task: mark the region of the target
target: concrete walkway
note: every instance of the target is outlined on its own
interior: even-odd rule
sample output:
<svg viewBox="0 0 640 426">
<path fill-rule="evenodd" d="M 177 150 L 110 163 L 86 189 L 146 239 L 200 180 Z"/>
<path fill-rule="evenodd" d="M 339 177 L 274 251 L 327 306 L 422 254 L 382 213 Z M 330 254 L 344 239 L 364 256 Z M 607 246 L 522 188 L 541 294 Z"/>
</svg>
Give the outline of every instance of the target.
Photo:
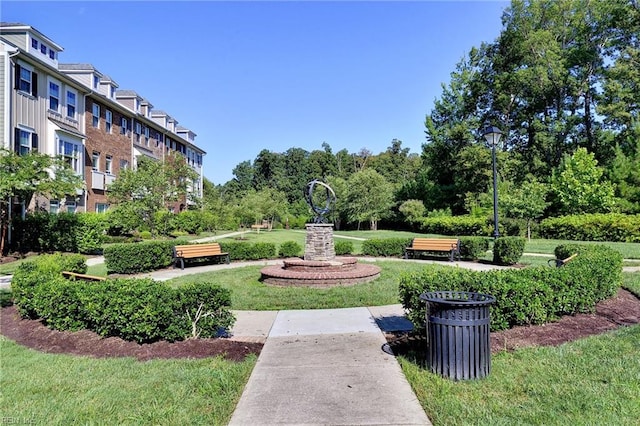
<svg viewBox="0 0 640 426">
<path fill-rule="evenodd" d="M 235 312 L 238 320 L 232 331 L 233 339 L 257 339 L 257 336 L 247 336 L 258 330 L 265 332 L 269 323 L 271 328 L 266 332 L 266 342 L 231 420 L 230 425 L 425 425 L 431 424 L 401 370 L 394 356 L 382 350 L 386 342 L 383 331 L 411 330 L 412 324 L 404 318 L 404 313 L 400 304 L 384 307 L 286 311 L 253 313 L 245 311 Z"/>
</svg>

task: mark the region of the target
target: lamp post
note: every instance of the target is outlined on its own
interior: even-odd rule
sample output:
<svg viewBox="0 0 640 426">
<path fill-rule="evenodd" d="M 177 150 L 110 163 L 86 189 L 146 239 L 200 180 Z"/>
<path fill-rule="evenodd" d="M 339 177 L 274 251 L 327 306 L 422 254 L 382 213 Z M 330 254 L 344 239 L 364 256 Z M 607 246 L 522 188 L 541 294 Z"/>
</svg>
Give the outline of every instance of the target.
<svg viewBox="0 0 640 426">
<path fill-rule="evenodd" d="M 494 238 L 499 238 L 498 221 L 498 203 L 497 180 L 496 155 L 496 145 L 499 143 L 503 133 L 500 129 L 494 126 L 488 126 L 483 131 L 483 135 L 487 142 L 491 145 L 492 151 L 493 173 L 493 189 L 494 219 Z"/>
</svg>

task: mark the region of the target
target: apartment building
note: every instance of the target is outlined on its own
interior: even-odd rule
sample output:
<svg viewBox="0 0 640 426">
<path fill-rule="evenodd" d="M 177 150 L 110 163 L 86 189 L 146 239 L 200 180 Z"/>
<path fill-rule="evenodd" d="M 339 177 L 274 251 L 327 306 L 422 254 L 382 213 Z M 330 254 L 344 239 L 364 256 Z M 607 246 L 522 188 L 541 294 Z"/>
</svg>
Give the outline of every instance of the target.
<svg viewBox="0 0 640 426">
<path fill-rule="evenodd" d="M 22 153 L 35 149 L 53 156 L 61 155 L 84 180 L 85 188 L 60 200 L 36 199 L 27 207 L 22 200 L 14 200 L 13 212 L 37 209 L 53 212 L 103 212 L 109 208 L 108 189 L 123 169 L 136 166 L 139 157 L 146 156 L 162 162 L 168 155 L 182 155 L 200 177 L 191 184 L 191 191 L 197 196 L 202 197 L 204 151 L 195 144 L 195 133 L 178 125 L 177 121 L 164 111 L 154 110 L 152 103 L 132 90 L 120 90 L 116 81 L 90 64 L 68 64 L 58 62 L 63 48 L 31 26 L 17 23 L 0 23 L 0 112 L 2 116 L 0 123 L 1 146 Z M 184 200 L 169 208 L 175 211 L 185 208 L 188 203 Z"/>
</svg>

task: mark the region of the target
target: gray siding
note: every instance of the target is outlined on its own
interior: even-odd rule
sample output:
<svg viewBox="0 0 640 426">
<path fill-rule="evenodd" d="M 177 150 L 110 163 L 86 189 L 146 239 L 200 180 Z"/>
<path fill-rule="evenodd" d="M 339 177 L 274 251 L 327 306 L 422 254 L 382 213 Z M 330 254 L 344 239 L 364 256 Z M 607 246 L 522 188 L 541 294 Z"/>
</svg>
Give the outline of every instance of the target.
<svg viewBox="0 0 640 426">
<path fill-rule="evenodd" d="M 23 33 L 21 34 L 2 34 L 2 37 L 12 44 L 24 50 L 27 50 L 27 46 L 26 43 L 29 38 Z"/>
<path fill-rule="evenodd" d="M 11 81 L 11 79 L 7 80 L 6 71 L 6 54 L 0 54 L 0 138 L 5 138 L 6 133 L 5 124 L 7 107 L 5 104 L 5 96 L 11 89 L 11 87 L 5 85 Z M 9 141 L 8 140 L 0 144 L 1 145 L 9 146 Z"/>
</svg>

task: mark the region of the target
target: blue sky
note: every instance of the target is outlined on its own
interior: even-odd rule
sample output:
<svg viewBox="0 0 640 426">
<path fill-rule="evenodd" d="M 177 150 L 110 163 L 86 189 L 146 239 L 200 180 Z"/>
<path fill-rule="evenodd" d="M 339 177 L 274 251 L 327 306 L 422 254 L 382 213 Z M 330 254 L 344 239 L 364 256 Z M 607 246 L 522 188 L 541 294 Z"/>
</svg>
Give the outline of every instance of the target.
<svg viewBox="0 0 640 426">
<path fill-rule="evenodd" d="M 501 1 L 293 1 L 267 2 L 179 1 L 45 2 L 1 0 L 0 19 L 7 22 L 20 22 L 32 26 L 66 49 L 58 56 L 61 63 L 90 63 L 116 81 L 121 89 L 133 90 L 197 134 L 196 143 L 207 152 L 204 161 L 204 176 L 219 185 L 233 178 L 232 169 L 242 161 L 253 161 L 262 149 L 281 153 L 294 146 L 312 152 L 327 141 L 334 153 L 344 148 L 353 154 L 365 148 L 375 154 L 385 151 L 395 137 L 414 153 L 421 153 L 424 141 L 424 120 L 455 66 L 471 47 L 495 40 L 501 29 L 501 14 L 509 3 Z"/>
</svg>

